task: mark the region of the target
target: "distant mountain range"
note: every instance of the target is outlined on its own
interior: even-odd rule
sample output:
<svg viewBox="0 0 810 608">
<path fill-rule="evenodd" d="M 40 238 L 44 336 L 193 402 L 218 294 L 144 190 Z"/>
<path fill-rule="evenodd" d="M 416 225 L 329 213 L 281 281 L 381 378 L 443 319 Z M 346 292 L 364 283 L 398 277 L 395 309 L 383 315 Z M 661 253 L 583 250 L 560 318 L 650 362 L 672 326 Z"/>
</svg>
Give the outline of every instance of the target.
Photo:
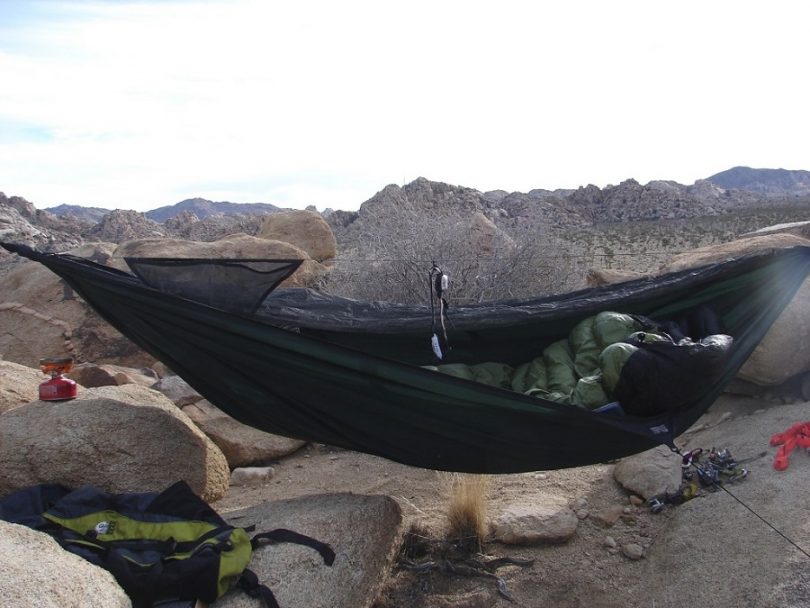
<svg viewBox="0 0 810 608">
<path fill-rule="evenodd" d="M 747 167 L 735 167 L 709 177 L 707 181 L 725 189 L 736 189 L 761 194 L 767 197 L 778 197 L 803 196 L 810 195 L 810 171 L 800 170 L 770 169 L 754 169 Z"/>
<path fill-rule="evenodd" d="M 184 200 L 173 205 L 160 207 L 145 213 L 146 217 L 158 223 L 162 223 L 171 218 L 187 212 L 194 214 L 199 220 L 213 215 L 254 214 L 274 213 L 282 209 L 272 204 L 262 203 L 249 203 L 217 202 L 198 197 Z M 97 222 L 112 210 L 95 207 L 86 207 L 75 205 L 62 204 L 45 210 L 59 217 L 71 215 L 83 220 Z"/>
<path fill-rule="evenodd" d="M 194 198 L 184 200 L 174 205 L 162 207 L 146 212 L 146 217 L 154 221 L 161 223 L 168 219 L 185 212 L 191 212 L 199 219 L 203 219 L 209 216 L 219 214 L 226 215 L 237 214 L 260 214 L 277 212 L 282 209 L 274 205 L 266 203 L 249 203 L 215 202 L 201 198 Z"/>
<path fill-rule="evenodd" d="M 57 206 L 44 209 L 58 217 L 63 217 L 72 216 L 84 221 L 98 222 L 112 210 L 96 207 L 86 207 L 79 205 L 62 204 Z"/>
<path fill-rule="evenodd" d="M 692 186 L 684 186 L 671 181 L 655 181 L 642 188 L 658 192 L 665 190 L 685 201 L 694 200 L 705 201 L 715 199 L 723 193 L 723 204 L 750 203 L 754 200 L 787 199 L 810 196 L 810 170 L 758 169 L 746 167 L 735 167 L 699 181 Z M 176 216 L 190 213 L 201 220 L 214 215 L 252 215 L 278 212 L 284 209 L 269 203 L 252 203 L 216 202 L 201 198 L 190 198 L 173 205 L 160 207 L 144 213 L 148 219 L 161 223 Z M 622 192 L 621 188 L 609 186 L 601 190 L 592 185 L 577 190 L 553 191 L 535 189 L 526 194 L 497 191 L 483 193 L 460 187 L 460 189 L 476 193 L 488 201 L 533 201 L 553 198 L 568 199 L 573 203 Z M 63 204 L 45 210 L 57 216 L 72 216 L 84 221 L 97 222 L 112 210 L 102 208 Z M 627 180 L 623 185 L 634 184 L 637 191 L 639 186 L 634 180 Z M 620 208 L 624 195 L 614 203 Z M 648 200 L 647 205 L 655 207 L 655 200 Z M 622 220 L 620 212 L 613 220 Z M 374 202 L 377 195 L 364 204 Z"/>
</svg>

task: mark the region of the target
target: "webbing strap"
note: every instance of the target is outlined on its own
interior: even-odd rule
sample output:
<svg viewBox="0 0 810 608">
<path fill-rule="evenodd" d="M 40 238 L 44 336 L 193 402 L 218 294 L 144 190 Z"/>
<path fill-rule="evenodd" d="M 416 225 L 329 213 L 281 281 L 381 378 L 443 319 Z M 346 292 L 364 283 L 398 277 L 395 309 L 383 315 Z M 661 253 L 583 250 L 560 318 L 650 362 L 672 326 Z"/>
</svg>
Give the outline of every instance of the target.
<svg viewBox="0 0 810 608">
<path fill-rule="evenodd" d="M 260 583 L 256 574 L 251 569 L 245 569 L 242 573 L 237 586 L 251 597 L 256 598 L 260 598 L 265 604 L 267 608 L 281 608 L 271 590 L 266 586 Z"/>
<path fill-rule="evenodd" d="M 271 543 L 282 542 L 299 544 L 307 546 L 319 552 L 325 564 L 331 566 L 335 558 L 335 554 L 332 548 L 327 544 L 305 535 L 286 529 L 276 529 L 271 531 L 255 535 L 251 540 L 251 545 L 254 550 L 261 546 L 262 541 L 267 541 Z"/>
</svg>

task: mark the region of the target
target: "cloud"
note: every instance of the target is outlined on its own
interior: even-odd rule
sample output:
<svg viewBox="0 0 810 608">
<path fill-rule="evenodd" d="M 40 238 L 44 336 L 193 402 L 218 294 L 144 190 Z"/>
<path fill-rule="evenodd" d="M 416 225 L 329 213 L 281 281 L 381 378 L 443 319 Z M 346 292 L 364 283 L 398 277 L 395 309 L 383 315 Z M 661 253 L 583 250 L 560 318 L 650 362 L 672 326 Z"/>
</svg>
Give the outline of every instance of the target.
<svg viewBox="0 0 810 608">
<path fill-rule="evenodd" d="M 692 181 L 736 164 L 800 166 L 807 161 L 802 144 L 810 133 L 804 117 L 806 39 L 802 31 L 806 9 L 778 1 L 764 8 L 752 2 L 681 3 L 675 7 L 643 2 L 497 3 L 467 1 L 388 3 L 358 1 L 278 3 L 244 0 L 216 2 L 169 1 L 77 2 L 43 0 L 23 3 L 0 17 L 0 69 L 6 85 L 0 94 L 0 187 L 40 203 L 80 202 L 147 209 L 192 196 L 229 196 L 283 205 L 356 206 L 385 184 L 419 176 L 484 189 L 522 190 L 614 183 L 626 178 Z"/>
</svg>

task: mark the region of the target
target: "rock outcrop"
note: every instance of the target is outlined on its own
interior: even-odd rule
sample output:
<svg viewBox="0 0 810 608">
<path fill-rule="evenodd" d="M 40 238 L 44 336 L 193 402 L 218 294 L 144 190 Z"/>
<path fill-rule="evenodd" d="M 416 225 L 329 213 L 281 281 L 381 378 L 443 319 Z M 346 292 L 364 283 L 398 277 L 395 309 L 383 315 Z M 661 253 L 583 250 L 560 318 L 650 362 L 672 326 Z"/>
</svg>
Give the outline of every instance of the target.
<svg viewBox="0 0 810 608">
<path fill-rule="evenodd" d="M 282 607 L 289 608 L 370 608 L 380 591 L 398 550 L 402 532 L 402 513 L 397 503 L 390 497 L 347 494 L 330 494 L 267 503 L 227 514 L 225 519 L 231 524 L 240 526 L 255 525 L 258 532 L 281 527 L 305 534 L 329 544 L 338 554 L 332 566 L 326 566 L 318 553 L 309 548 L 293 544 L 268 544 L 255 551 L 249 565 L 261 581 L 270 587 Z M 211 608 L 259 608 L 262 604 L 235 589 L 216 601 Z"/>
<path fill-rule="evenodd" d="M 183 411 L 223 452 L 231 468 L 243 467 L 266 464 L 296 451 L 305 445 L 304 441 L 275 435 L 245 425 L 232 418 L 205 400 L 183 407 Z"/>
<path fill-rule="evenodd" d="M 691 500 L 676 508 L 637 570 L 638 589 L 627 591 L 639 606 L 709 606 L 797 607 L 806 605 L 810 587 L 807 575 L 807 557 L 795 548 L 810 546 L 810 532 L 805 515 L 807 508 L 806 482 L 810 467 L 807 455 L 798 449 L 794 452 L 787 470 L 775 471 L 773 467 L 774 448 L 768 448 L 770 436 L 808 418 L 808 402 L 751 411 L 751 403 L 726 401 L 722 406 L 735 412 L 719 424 L 713 425 L 688 438 L 690 448 L 716 446 L 726 448 L 737 458 L 754 457 L 742 465 L 750 472 L 743 482 L 725 485 L 728 491 L 719 491 Z M 767 457 L 757 458 L 756 453 L 767 449 Z M 695 581 L 712 581 L 708 584 L 695 584 Z"/>
<path fill-rule="evenodd" d="M 323 262 L 333 259 L 336 255 L 336 240 L 331 228 L 321 215 L 312 211 L 289 211 L 272 214 L 265 217 L 257 236 L 261 238 L 289 243 L 307 252 L 310 258 L 318 262 Z"/>
<path fill-rule="evenodd" d="M 115 210 L 104 216 L 98 224 L 88 231 L 87 237 L 94 240 L 117 243 L 138 238 L 145 238 L 166 237 L 166 231 L 161 225 L 149 219 L 142 213 L 126 210 Z"/>
<path fill-rule="evenodd" d="M 5 359 L 32 367 L 37 366 L 40 358 L 65 353 L 74 353 L 76 349 L 73 341 L 74 333 L 88 315 L 88 311 L 84 303 L 75 298 L 63 282 L 46 268 L 33 262 L 25 262 L 0 279 L 0 293 L 3 300 L 0 304 L 0 351 Z"/>
<path fill-rule="evenodd" d="M 61 548 L 50 536 L 27 527 L 0 521 L 0 607 L 12 608 L 131 608 L 131 601 L 109 572 Z"/>
<path fill-rule="evenodd" d="M 230 472 L 223 453 L 180 411 L 159 392 L 134 384 L 81 390 L 78 399 L 60 402 L 35 401 L 0 414 L 0 495 L 38 483 L 57 482 L 73 488 L 90 484 L 112 493 L 161 491 L 179 479 L 186 480 L 195 492 L 207 500 L 216 500 L 228 490 Z"/>
<path fill-rule="evenodd" d="M 0 360 L 0 414 L 6 411 L 38 399 L 38 390 L 39 384 L 49 379 L 38 370 L 8 361 Z"/>
<path fill-rule="evenodd" d="M 40 358 L 67 354 L 74 356 L 77 362 L 112 362 L 129 367 L 150 367 L 155 359 L 144 352 L 110 326 L 68 288 L 65 283 L 43 265 L 27 260 L 0 278 L 0 352 L 6 360 L 37 368 Z M 73 250 L 74 254 L 92 259 L 103 260 L 109 257 L 112 246 L 100 244 L 86 246 Z"/>
</svg>

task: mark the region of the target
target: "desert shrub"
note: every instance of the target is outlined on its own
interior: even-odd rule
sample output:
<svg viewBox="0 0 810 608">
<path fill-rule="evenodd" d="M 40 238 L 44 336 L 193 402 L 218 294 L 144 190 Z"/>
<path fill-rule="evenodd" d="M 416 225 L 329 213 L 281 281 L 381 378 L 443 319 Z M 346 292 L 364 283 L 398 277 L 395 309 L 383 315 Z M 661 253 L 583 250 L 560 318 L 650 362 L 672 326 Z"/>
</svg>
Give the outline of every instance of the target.
<svg viewBox="0 0 810 608">
<path fill-rule="evenodd" d="M 448 214 L 438 218 L 402 209 L 365 222 L 364 231 L 353 240 L 351 249 L 341 251 L 321 288 L 329 293 L 357 299 L 392 301 L 413 304 L 430 302 L 429 272 L 435 262 L 450 278 L 450 287 L 447 295 L 451 306 L 486 301 L 531 297 L 563 292 L 578 286 L 577 282 L 584 274 L 574 267 L 570 244 L 560 238 L 540 234 L 536 228 L 513 229 L 510 234 L 500 231 L 484 239 L 471 222 L 471 216 Z"/>
<path fill-rule="evenodd" d="M 481 475 L 457 474 L 447 474 L 448 493 L 447 512 L 448 538 L 464 550 L 468 552 L 480 552 L 487 533 L 488 477 Z"/>
</svg>

